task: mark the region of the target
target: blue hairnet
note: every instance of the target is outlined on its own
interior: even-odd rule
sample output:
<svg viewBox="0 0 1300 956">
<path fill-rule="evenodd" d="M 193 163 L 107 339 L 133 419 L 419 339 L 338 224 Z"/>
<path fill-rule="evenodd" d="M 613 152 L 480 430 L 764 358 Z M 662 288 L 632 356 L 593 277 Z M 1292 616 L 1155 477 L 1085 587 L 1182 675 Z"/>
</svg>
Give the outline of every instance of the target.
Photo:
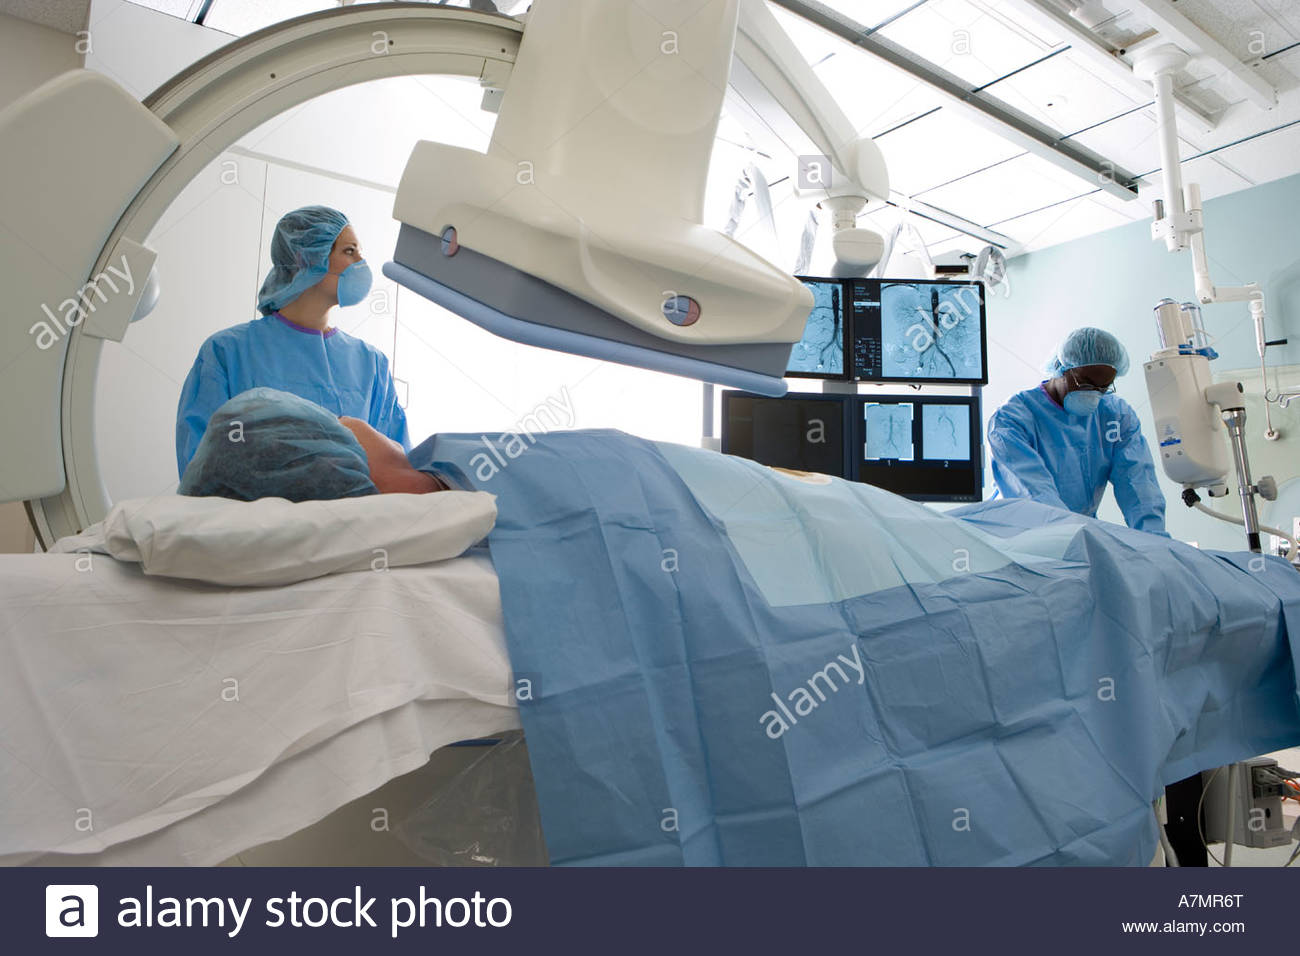
<svg viewBox="0 0 1300 956">
<path fill-rule="evenodd" d="M 346 216 L 332 208 L 320 205 L 303 207 L 285 214 L 277 224 L 271 243 L 272 267 L 259 291 L 258 308 L 265 315 L 269 315 L 295 300 L 306 290 L 319 282 L 328 272 L 328 262 L 335 240 L 348 223 Z"/>
<path fill-rule="evenodd" d="M 352 432 L 321 406 L 289 393 L 259 386 L 241 393 L 220 406 L 213 415 L 193 457 L 184 472 L 177 492 L 182 495 L 201 497 L 222 497 L 246 501 L 278 496 L 292 501 L 325 500 L 378 494 L 378 490 L 370 479 L 367 456 Z"/>
<path fill-rule="evenodd" d="M 1125 375 L 1130 367 L 1127 351 L 1115 336 L 1101 329 L 1090 327 L 1082 327 L 1071 332 L 1060 345 L 1049 362 L 1046 370 L 1051 377 L 1056 377 L 1073 368 L 1089 365 L 1106 365 L 1115 369 L 1117 377 Z"/>
</svg>

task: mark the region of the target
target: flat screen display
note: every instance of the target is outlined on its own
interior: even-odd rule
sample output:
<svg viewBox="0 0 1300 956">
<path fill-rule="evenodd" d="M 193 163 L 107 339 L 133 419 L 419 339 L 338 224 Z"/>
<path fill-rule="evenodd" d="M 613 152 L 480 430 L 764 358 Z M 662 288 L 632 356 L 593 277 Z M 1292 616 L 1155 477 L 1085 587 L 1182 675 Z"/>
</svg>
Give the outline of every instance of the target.
<svg viewBox="0 0 1300 956">
<path fill-rule="evenodd" d="M 979 398 L 951 397 L 858 396 L 852 400 L 856 407 L 856 480 L 877 486 L 915 500 L 960 502 L 983 500 L 983 467 L 981 451 Z"/>
<path fill-rule="evenodd" d="M 777 399 L 728 390 L 722 393 L 722 452 L 745 457 L 767 465 L 824 474 L 875 485 L 915 501 L 972 502 L 983 499 L 983 470 L 980 401 L 977 396 L 839 395 L 790 394 Z"/>
<path fill-rule="evenodd" d="M 920 280 L 848 279 L 850 342 L 852 357 L 852 378 L 857 381 L 947 384 L 987 384 L 985 301 L 983 283 Z"/>
<path fill-rule="evenodd" d="M 800 278 L 803 283 L 814 295 L 814 305 L 806 324 L 803 336 L 792 348 L 786 376 L 837 380 L 847 380 L 849 376 L 845 358 L 850 333 L 846 322 L 848 287 L 842 279 Z"/>
<path fill-rule="evenodd" d="M 842 398 L 792 394 L 778 399 L 728 391 L 723 393 L 722 450 L 726 453 L 740 456 L 771 466 L 845 477 L 850 469 L 847 450 L 846 405 Z"/>
</svg>

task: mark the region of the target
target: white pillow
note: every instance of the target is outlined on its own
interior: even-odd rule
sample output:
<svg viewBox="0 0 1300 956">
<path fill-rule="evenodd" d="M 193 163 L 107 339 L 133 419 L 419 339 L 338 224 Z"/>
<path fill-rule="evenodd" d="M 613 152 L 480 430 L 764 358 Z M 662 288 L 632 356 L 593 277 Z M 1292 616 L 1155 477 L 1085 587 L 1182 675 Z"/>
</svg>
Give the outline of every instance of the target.
<svg viewBox="0 0 1300 956">
<path fill-rule="evenodd" d="M 459 556 L 489 533 L 496 519 L 495 496 L 484 492 L 449 491 L 426 494 L 387 494 L 323 501 L 292 502 L 278 497 L 245 502 L 221 498 L 170 495 L 124 501 L 115 505 L 102 523 L 73 538 L 62 539 L 52 550 L 102 549 L 118 560 L 139 562 L 146 574 L 190 579 L 225 585 L 281 585 L 334 573 L 427 563 Z"/>
</svg>

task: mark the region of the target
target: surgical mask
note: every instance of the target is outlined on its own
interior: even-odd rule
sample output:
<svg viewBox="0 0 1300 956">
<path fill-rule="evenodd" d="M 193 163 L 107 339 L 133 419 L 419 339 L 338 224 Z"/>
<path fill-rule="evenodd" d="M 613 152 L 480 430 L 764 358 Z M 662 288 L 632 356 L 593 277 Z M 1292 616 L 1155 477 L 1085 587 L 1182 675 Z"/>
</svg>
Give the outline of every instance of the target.
<svg viewBox="0 0 1300 956">
<path fill-rule="evenodd" d="M 1101 392 L 1093 390 L 1075 390 L 1066 394 L 1063 402 L 1065 410 L 1072 415 L 1082 417 L 1093 415 L 1098 409 L 1102 396 Z"/>
<path fill-rule="evenodd" d="M 363 260 L 350 265 L 338 276 L 337 291 L 338 305 L 345 307 L 355 305 L 363 301 L 370 290 L 372 285 L 372 273 L 367 263 Z"/>
</svg>

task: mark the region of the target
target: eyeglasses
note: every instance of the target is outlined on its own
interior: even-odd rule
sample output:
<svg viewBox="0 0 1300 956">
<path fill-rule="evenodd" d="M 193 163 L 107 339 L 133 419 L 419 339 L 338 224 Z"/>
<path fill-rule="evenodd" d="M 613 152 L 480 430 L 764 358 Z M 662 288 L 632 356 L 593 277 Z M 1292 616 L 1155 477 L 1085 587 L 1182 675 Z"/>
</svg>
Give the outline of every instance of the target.
<svg viewBox="0 0 1300 956">
<path fill-rule="evenodd" d="M 1073 390 L 1084 391 L 1094 391 L 1104 395 L 1114 393 L 1116 389 L 1113 383 L 1108 386 L 1104 387 L 1097 386 L 1090 383 L 1079 380 L 1078 377 L 1071 372 L 1066 374 L 1069 376 Z"/>
</svg>

